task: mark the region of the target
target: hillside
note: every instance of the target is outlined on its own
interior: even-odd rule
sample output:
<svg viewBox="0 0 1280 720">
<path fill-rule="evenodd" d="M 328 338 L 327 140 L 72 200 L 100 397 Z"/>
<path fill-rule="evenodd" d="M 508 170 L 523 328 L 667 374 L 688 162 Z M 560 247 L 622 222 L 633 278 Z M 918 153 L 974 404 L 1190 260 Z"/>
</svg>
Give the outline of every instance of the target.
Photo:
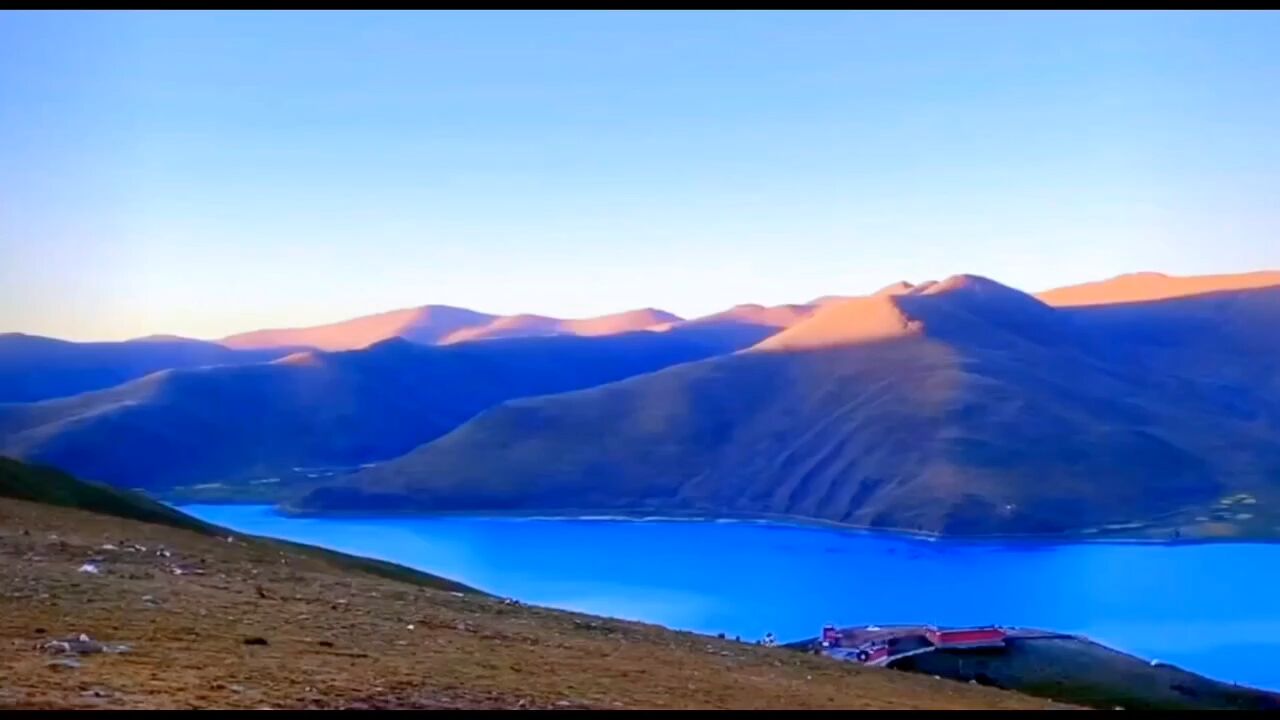
<svg viewBox="0 0 1280 720">
<path fill-rule="evenodd" d="M 634 332 L 678 320 L 677 316 L 659 310 L 645 309 L 592 318 L 568 320 L 530 314 L 500 316 L 444 305 L 426 305 L 355 318 L 339 322 L 310 327 L 267 329 L 238 334 L 222 339 L 220 343 L 231 348 L 251 348 L 306 347 L 329 351 L 360 349 L 388 339 L 399 338 L 422 344 L 449 344 L 471 340 L 559 335 L 594 336 Z"/>
<path fill-rule="evenodd" d="M 764 648 L 638 624 L 508 603 L 402 567 L 402 576 L 375 573 L 347 556 L 220 531 L 209 534 L 0 496 L 0 678 L 0 709 L 295 708 L 511 709 L 522 708 L 738 708 L 1035 709 L 1052 707 L 1048 702 L 1001 691 L 872 668 L 863 669 L 778 648 Z M 54 642 L 72 638 L 65 651 Z M 97 572 L 77 571 L 88 562 Z"/>
<path fill-rule="evenodd" d="M 0 498 L 39 504 L 53 508 L 68 508 L 89 513 L 154 525 L 161 525 L 222 539 L 238 534 L 190 516 L 138 493 L 81 480 L 52 467 L 31 465 L 0 455 Z M 288 550 L 307 557 L 324 561 L 338 568 L 448 591 L 474 593 L 479 592 L 463 584 L 384 561 L 360 557 L 286 541 L 240 536 L 240 540 L 268 550 Z"/>
<path fill-rule="evenodd" d="M 770 328 L 729 336 L 714 329 L 632 333 L 591 338 L 569 336 L 500 340 L 433 347 L 392 339 L 359 351 L 298 353 L 267 364 L 164 371 L 110 389 L 40 403 L 0 405 L 0 452 L 27 460 L 56 465 L 79 475 L 119 486 L 157 490 L 175 486 L 257 478 L 272 479 L 301 467 L 349 467 L 395 457 L 448 431 L 492 405 L 512 398 L 561 392 L 587 387 L 738 349 L 769 334 Z"/>
<path fill-rule="evenodd" d="M 505 403 L 404 457 L 358 473 L 345 482 L 317 490 L 293 505 L 298 510 L 571 512 L 587 510 L 783 516 L 889 529 L 963 535 L 1133 532 L 1141 523 L 1173 522 L 1162 530 L 1187 536 L 1276 535 L 1280 467 L 1280 385 L 1276 371 L 1280 340 L 1258 329 L 1273 326 L 1280 299 L 1271 288 L 1182 298 L 1141 305 L 1057 309 L 984 277 L 957 277 L 828 304 L 809 318 L 741 352 L 577 392 Z M 1239 492 L 1252 498 L 1251 512 L 1223 521 L 1216 504 Z"/>
<path fill-rule="evenodd" d="M 169 336 L 156 336 L 121 342 L 99 342 L 79 343 L 17 333 L 0 334 L 0 402 L 32 402 L 106 388 L 164 369 L 255 363 L 278 358 L 294 350 L 284 347 L 265 350 L 237 351 L 212 343 Z"/>
<path fill-rule="evenodd" d="M 0 497 L 80 509 L 148 523 L 159 524 L 202 532 L 214 531 L 212 526 L 138 494 L 104 485 L 81 481 L 55 468 L 29 465 L 7 457 L 0 456 Z"/>
</svg>

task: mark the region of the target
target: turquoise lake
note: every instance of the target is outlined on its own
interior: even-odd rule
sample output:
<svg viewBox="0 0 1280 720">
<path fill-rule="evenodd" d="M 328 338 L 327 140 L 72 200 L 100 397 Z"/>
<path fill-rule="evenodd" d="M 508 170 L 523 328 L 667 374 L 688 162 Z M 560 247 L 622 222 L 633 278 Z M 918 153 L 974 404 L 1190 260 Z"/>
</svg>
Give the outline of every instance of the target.
<svg viewBox="0 0 1280 720">
<path fill-rule="evenodd" d="M 1280 566 L 1280 545 L 1252 544 L 1149 545 L 1145 544 L 1057 544 L 942 541 L 758 522 L 480 517 L 392 518 L 290 518 L 264 505 L 186 505 L 182 511 L 238 531 L 303 542 L 400 563 L 530 603 L 661 624 L 669 627 L 754 640 L 771 631 L 783 642 L 817 635 L 825 622 L 843 625 L 926 623 L 941 625 L 1000 624 L 1078 633 L 1134 655 L 1174 664 L 1218 679 L 1280 690 L 1280 581 L 1272 570 Z"/>
</svg>

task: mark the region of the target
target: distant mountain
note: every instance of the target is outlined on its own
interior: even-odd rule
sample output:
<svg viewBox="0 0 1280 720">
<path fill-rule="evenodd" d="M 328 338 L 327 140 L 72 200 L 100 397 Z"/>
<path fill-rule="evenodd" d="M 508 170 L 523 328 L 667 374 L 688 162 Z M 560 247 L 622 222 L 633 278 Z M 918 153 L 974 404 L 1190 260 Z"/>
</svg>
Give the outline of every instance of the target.
<svg viewBox="0 0 1280 720">
<path fill-rule="evenodd" d="M 446 344 L 485 339 L 563 335 L 590 337 L 648 330 L 680 321 L 679 316 L 660 310 L 648 308 L 593 318 L 567 320 L 535 315 L 519 315 L 493 318 L 488 324 L 453 331 L 439 340 L 439 344 Z"/>
<path fill-rule="evenodd" d="M 0 334 L 0 402 L 28 402 L 71 395 L 112 386 L 164 369 L 251 363 L 274 359 L 291 352 L 290 348 L 249 351 L 236 351 L 217 344 L 172 336 L 151 336 L 123 342 L 97 342 L 79 343 L 18 333 Z"/>
<path fill-rule="evenodd" d="M 495 340 L 431 347 L 393 338 L 358 351 L 295 353 L 270 363 L 163 371 L 105 390 L 36 403 L 0 405 L 0 452 L 24 459 L 55 465 L 84 477 L 127 487 L 156 488 L 258 476 L 300 467 L 349 466 L 395 457 L 448 431 L 492 405 L 512 398 L 562 392 L 596 385 L 735 350 L 761 340 L 774 329 L 734 333 L 677 328 L 666 332 L 641 332 L 595 337 L 565 336 Z"/>
<path fill-rule="evenodd" d="M 473 340 L 556 335 L 594 336 L 632 332 L 679 320 L 677 316 L 659 310 L 644 309 L 593 318 L 568 320 L 536 315 L 499 316 L 445 305 L 427 305 L 422 307 L 398 310 L 314 327 L 260 330 L 231 336 L 219 341 L 225 346 L 235 348 L 309 347 L 329 351 L 360 349 L 380 341 L 397 337 L 421 344 L 449 344 Z"/>
<path fill-rule="evenodd" d="M 1210 510 L 1229 495 L 1244 493 L 1256 509 L 1239 517 L 1259 517 L 1280 498 L 1280 337 L 1280 288 L 1243 289 L 1143 303 L 1060 309 L 986 278 L 964 274 L 940 282 L 896 286 L 874 296 L 835 301 L 749 349 L 585 390 L 503 403 L 410 454 L 356 474 L 347 482 L 314 491 L 294 506 L 301 510 L 574 512 L 588 510 L 788 516 L 883 528 L 965 535 L 1064 533 L 1177 515 L 1217 533 Z"/>
<path fill-rule="evenodd" d="M 299 328 L 267 329 L 233 335 L 218 342 L 232 348 L 308 347 L 321 350 L 334 351 L 363 348 L 380 341 L 396 337 L 424 344 L 435 344 L 452 333 L 462 329 L 482 326 L 495 320 L 497 316 L 445 305 L 426 305 L 421 307 L 396 310 L 323 325 Z"/>
<path fill-rule="evenodd" d="M 1261 271 L 1249 273 L 1195 276 L 1171 276 L 1154 272 L 1132 273 L 1105 280 L 1051 290 L 1038 294 L 1039 299 L 1048 304 L 1061 307 L 1112 304 L 1157 300 L 1228 291 L 1280 286 L 1280 271 Z"/>
</svg>

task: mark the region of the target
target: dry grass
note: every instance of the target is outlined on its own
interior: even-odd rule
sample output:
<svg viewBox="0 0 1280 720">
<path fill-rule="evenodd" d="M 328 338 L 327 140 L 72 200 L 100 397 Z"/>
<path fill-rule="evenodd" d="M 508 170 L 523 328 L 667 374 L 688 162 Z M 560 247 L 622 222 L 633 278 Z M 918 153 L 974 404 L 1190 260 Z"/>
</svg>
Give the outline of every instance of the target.
<svg viewBox="0 0 1280 720">
<path fill-rule="evenodd" d="M 334 567 L 321 559 L 288 553 L 262 542 L 212 538 L 183 530 L 0 498 L 0 708 L 284 708 L 385 707 L 412 708 L 1046 708 L 1049 703 L 1011 693 L 886 670 L 856 668 L 787 650 L 761 648 L 648 626 L 542 609 L 505 605 L 498 599 L 417 587 Z M 80 634 L 133 648 L 129 653 L 80 656 L 80 668 L 49 666 L 54 657 L 38 649 L 41 641 Z M 93 556 L 101 557 L 102 575 L 81 574 L 76 568 Z M 99 549 L 108 543 L 124 549 L 129 542 L 147 547 L 146 552 Z M 172 574 L 173 565 L 204 574 Z M 245 645 L 251 637 L 266 638 L 268 645 Z"/>
</svg>

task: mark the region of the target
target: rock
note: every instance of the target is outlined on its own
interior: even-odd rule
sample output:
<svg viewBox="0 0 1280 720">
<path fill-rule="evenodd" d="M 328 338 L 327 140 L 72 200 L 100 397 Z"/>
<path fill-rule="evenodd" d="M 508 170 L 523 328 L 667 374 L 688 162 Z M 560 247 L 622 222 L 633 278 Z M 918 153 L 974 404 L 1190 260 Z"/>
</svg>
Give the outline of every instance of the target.
<svg viewBox="0 0 1280 720">
<path fill-rule="evenodd" d="M 92 562 L 87 562 L 78 567 L 78 572 L 96 575 L 101 573 L 100 567 Z"/>
<path fill-rule="evenodd" d="M 82 664 L 79 660 L 73 657 L 68 657 L 49 661 L 46 665 L 53 668 L 76 669 L 80 668 Z"/>
<path fill-rule="evenodd" d="M 112 544 L 104 544 L 99 547 L 100 550 L 113 551 L 120 549 Z"/>
<path fill-rule="evenodd" d="M 268 640 L 262 637 L 255 636 L 244 638 L 242 642 L 244 645 L 263 646 L 269 645 Z"/>
<path fill-rule="evenodd" d="M 81 634 L 76 637 L 63 640 L 55 640 L 44 643 L 41 647 L 44 651 L 57 654 L 73 654 L 77 655 L 107 653 L 115 654 L 128 652 L 132 649 L 127 645 L 109 645 L 94 640 L 86 634 Z"/>
<path fill-rule="evenodd" d="M 406 627 L 407 630 L 411 631 L 415 629 L 415 625 L 413 624 L 408 624 Z"/>
<path fill-rule="evenodd" d="M 566 707 L 572 705 L 572 703 L 566 700 L 555 701 L 554 705 L 558 707 Z"/>
<path fill-rule="evenodd" d="M 321 646 L 330 648 L 334 647 L 334 643 L 330 641 L 325 640 L 321 640 L 316 643 Z"/>
</svg>

